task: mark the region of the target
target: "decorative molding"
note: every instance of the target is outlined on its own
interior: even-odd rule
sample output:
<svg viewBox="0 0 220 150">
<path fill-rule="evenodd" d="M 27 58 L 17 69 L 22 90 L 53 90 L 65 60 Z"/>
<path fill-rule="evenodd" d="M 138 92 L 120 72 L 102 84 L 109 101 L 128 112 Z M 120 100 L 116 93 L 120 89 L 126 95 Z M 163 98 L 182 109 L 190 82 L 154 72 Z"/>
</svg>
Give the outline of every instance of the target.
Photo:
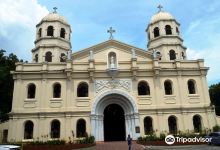
<svg viewBox="0 0 220 150">
<path fill-rule="evenodd" d="M 116 89 L 120 89 L 125 91 L 130 92 L 132 88 L 132 81 L 129 79 L 116 79 L 112 80 L 96 80 L 94 86 L 95 84 L 95 94 L 96 94 L 102 91 Z"/>
</svg>

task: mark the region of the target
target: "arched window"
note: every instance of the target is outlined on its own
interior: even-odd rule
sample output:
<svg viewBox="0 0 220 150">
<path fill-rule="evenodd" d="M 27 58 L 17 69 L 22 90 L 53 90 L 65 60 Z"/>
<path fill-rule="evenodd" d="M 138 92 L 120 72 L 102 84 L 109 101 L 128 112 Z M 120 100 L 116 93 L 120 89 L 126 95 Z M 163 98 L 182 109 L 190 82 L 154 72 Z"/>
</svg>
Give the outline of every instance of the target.
<svg viewBox="0 0 220 150">
<path fill-rule="evenodd" d="M 86 133 L 87 135 L 86 130 L 86 123 L 84 119 L 79 119 L 77 122 L 77 128 L 76 126 L 77 132 L 77 137 L 86 137 L 87 136 Z"/>
<path fill-rule="evenodd" d="M 35 62 L 38 62 L 38 54 L 36 54 L 35 57 Z"/>
<path fill-rule="evenodd" d="M 170 25 L 166 25 L 165 28 L 166 35 L 171 35 L 172 33 L 172 29 Z"/>
<path fill-rule="evenodd" d="M 54 36 L 54 30 L 53 26 L 48 26 L 47 31 L 47 36 Z"/>
<path fill-rule="evenodd" d="M 177 134 L 177 124 L 176 117 L 174 116 L 170 116 L 168 119 L 169 133 L 173 134 Z"/>
<path fill-rule="evenodd" d="M 196 94 L 195 83 L 195 81 L 191 80 L 189 80 L 188 83 L 188 88 L 189 94 Z"/>
<path fill-rule="evenodd" d="M 65 55 L 64 53 L 61 53 L 60 58 L 60 62 L 65 62 L 65 57 L 64 59 Z"/>
<path fill-rule="evenodd" d="M 34 125 L 32 121 L 26 121 L 24 125 L 24 139 L 33 139 L 33 131 Z"/>
<path fill-rule="evenodd" d="M 65 29 L 63 28 L 61 28 L 60 35 L 61 38 L 65 38 Z"/>
<path fill-rule="evenodd" d="M 113 69 L 117 68 L 117 57 L 115 52 L 110 52 L 108 55 L 108 63 L 109 61 L 108 65 L 109 64 L 108 68 Z"/>
<path fill-rule="evenodd" d="M 40 38 L 42 35 L 42 29 L 41 27 L 38 31 L 38 37 Z"/>
<path fill-rule="evenodd" d="M 61 85 L 59 83 L 55 83 L 53 86 L 53 98 L 60 98 L 61 96 Z"/>
<path fill-rule="evenodd" d="M 50 52 L 46 52 L 45 57 L 45 61 L 50 62 L 52 62 L 52 53 Z"/>
<path fill-rule="evenodd" d="M 36 88 L 35 84 L 32 83 L 28 85 L 28 87 L 27 98 L 31 99 L 35 98 Z"/>
<path fill-rule="evenodd" d="M 193 119 L 194 132 L 200 132 L 202 128 L 201 119 L 202 118 L 198 115 L 194 115 L 193 118 Z"/>
<path fill-rule="evenodd" d="M 81 82 L 78 86 L 77 91 L 77 96 L 80 97 L 88 97 L 88 84 L 84 82 L 82 84 Z"/>
<path fill-rule="evenodd" d="M 154 31 L 154 38 L 158 37 L 159 35 L 160 37 L 159 28 L 157 27 L 155 27 L 153 33 Z"/>
<path fill-rule="evenodd" d="M 147 83 L 143 81 L 142 81 L 138 83 L 138 95 L 150 95 L 150 88 L 148 84 L 149 83 Z"/>
<path fill-rule="evenodd" d="M 171 81 L 168 80 L 164 82 L 165 95 L 172 95 L 173 94 L 172 89 L 172 85 Z"/>
<path fill-rule="evenodd" d="M 145 117 L 144 120 L 144 127 L 145 135 L 150 134 L 154 133 L 153 132 L 152 118 L 150 117 Z"/>
<path fill-rule="evenodd" d="M 57 120 L 53 120 L 51 123 L 51 138 L 60 138 L 60 122 Z"/>
<path fill-rule="evenodd" d="M 170 50 L 169 52 L 170 60 L 175 60 L 176 58 L 176 54 L 174 50 Z"/>
</svg>

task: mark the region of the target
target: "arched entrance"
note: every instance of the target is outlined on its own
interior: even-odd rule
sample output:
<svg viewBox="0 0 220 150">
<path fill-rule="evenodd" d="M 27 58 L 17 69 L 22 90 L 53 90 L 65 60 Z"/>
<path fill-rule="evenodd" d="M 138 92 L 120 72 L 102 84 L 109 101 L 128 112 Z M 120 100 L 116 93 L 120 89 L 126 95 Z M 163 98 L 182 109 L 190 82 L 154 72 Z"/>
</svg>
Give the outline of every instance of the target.
<svg viewBox="0 0 220 150">
<path fill-rule="evenodd" d="M 122 107 L 120 105 L 116 104 L 111 104 L 107 106 L 104 111 L 104 140 L 107 141 L 124 141 L 126 137 L 125 134 L 125 122 L 124 111 Z"/>
<path fill-rule="evenodd" d="M 137 107 L 133 97 L 131 96 L 127 93 L 123 91 L 114 89 L 102 93 L 99 95 L 97 95 L 92 105 L 91 112 L 91 134 L 95 136 L 96 141 L 115 140 L 121 140 L 125 140 L 127 135 L 130 134 L 133 139 L 136 140 L 140 135 L 140 133 L 136 129 L 140 127 L 139 122 L 139 116 Z M 114 136 L 115 137 L 109 138 L 112 137 L 108 135 L 108 131 L 106 132 L 104 128 L 112 130 L 111 127 L 106 128 L 105 125 L 104 119 L 109 119 L 112 114 L 115 111 L 106 111 L 110 108 L 113 108 L 119 111 L 118 113 L 120 117 L 124 116 L 124 129 L 122 129 L 123 122 L 119 124 L 121 124 L 121 128 L 125 133 L 120 132 L 121 136 L 119 139 L 118 138 Z M 111 122 L 114 121 L 115 124 L 119 123 L 110 119 Z"/>
</svg>

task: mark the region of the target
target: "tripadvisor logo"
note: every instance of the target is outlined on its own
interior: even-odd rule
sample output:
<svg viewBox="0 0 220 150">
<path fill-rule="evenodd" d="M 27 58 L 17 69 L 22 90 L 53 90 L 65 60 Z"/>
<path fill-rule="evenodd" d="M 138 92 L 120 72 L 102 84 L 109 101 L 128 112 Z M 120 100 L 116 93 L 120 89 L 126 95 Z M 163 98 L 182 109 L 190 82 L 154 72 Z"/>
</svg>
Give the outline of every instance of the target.
<svg viewBox="0 0 220 150">
<path fill-rule="evenodd" d="M 171 145 L 175 143 L 176 142 L 180 143 L 195 142 L 203 142 L 210 143 L 212 139 L 212 138 L 195 137 L 191 138 L 179 137 L 175 137 L 172 135 L 167 135 L 165 139 L 166 144 Z"/>
<path fill-rule="evenodd" d="M 172 135 L 167 135 L 165 139 L 166 144 L 170 145 L 174 144 L 175 140 L 175 137 Z"/>
</svg>

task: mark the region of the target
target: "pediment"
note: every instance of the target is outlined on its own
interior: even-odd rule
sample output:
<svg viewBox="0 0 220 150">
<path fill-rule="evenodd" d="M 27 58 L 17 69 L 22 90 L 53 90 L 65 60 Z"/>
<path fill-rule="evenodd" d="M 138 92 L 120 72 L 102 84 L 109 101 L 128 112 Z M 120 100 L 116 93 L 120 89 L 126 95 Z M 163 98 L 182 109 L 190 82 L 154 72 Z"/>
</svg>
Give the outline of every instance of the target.
<svg viewBox="0 0 220 150">
<path fill-rule="evenodd" d="M 152 61 L 152 53 L 144 50 L 144 49 L 139 48 L 114 40 L 110 40 L 106 41 L 96 45 L 90 47 L 76 52 L 72 54 L 73 63 L 74 62 L 88 62 L 89 58 L 90 51 L 93 51 L 93 54 L 95 62 L 103 62 L 107 60 L 108 53 L 113 52 L 114 52 L 117 54 L 117 58 L 121 61 L 130 61 L 132 57 L 132 49 L 135 51 L 136 57 L 138 61 Z"/>
</svg>

